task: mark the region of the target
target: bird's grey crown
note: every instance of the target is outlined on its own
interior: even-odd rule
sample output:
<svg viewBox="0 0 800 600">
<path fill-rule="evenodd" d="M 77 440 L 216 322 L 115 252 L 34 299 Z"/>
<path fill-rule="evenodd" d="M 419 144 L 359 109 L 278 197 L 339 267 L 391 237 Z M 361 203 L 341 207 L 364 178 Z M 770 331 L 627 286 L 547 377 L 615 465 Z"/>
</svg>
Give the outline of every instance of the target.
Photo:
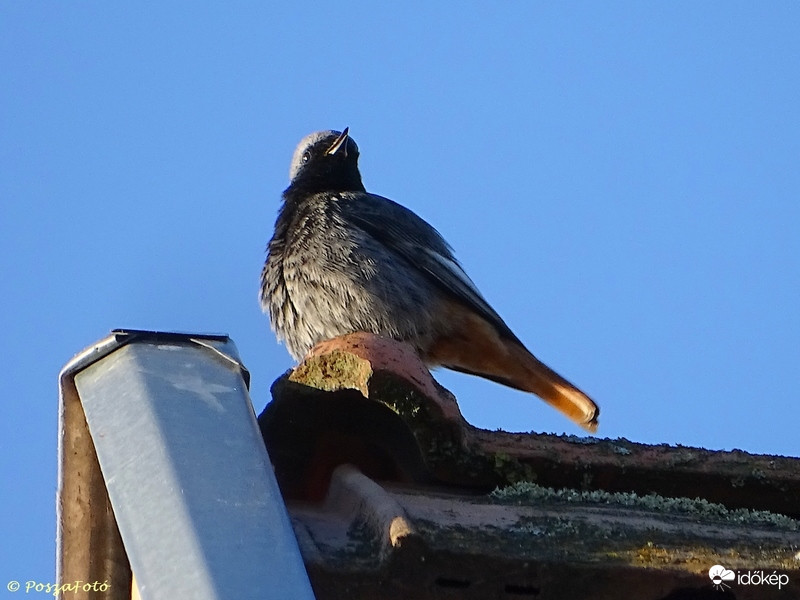
<svg viewBox="0 0 800 600">
<path fill-rule="evenodd" d="M 324 140 L 330 140 L 331 145 L 341 135 L 341 131 L 329 130 L 324 130 L 310 133 L 302 139 L 297 146 L 294 152 L 290 167 L 289 175 L 290 181 L 294 180 L 300 171 L 303 165 L 303 156 L 307 150 Z M 356 147 L 355 140 L 349 138 L 348 143 Z"/>
</svg>

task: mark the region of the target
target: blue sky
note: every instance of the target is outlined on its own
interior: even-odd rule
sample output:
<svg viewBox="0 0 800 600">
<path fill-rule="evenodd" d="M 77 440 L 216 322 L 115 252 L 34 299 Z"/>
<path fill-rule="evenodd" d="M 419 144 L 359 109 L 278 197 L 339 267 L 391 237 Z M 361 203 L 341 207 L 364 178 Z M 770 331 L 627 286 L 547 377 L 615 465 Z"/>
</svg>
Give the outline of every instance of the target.
<svg viewBox="0 0 800 600">
<path fill-rule="evenodd" d="M 73 354 L 119 327 L 229 333 L 253 376 L 252 397 L 257 412 L 267 403 L 269 384 L 292 363 L 273 336 L 257 302 L 258 278 L 295 144 L 312 130 L 349 127 L 361 150 L 361 167 L 367 189 L 405 204 L 441 230 L 485 296 L 535 354 L 591 394 L 602 407 L 601 436 L 798 456 L 800 411 L 800 168 L 800 4 L 789 2 L 607 2 L 483 4 L 407 3 L 393 9 L 346 1 L 327 8 L 294 2 L 278 8 L 260 3 L 80 3 L 6 2 L 0 5 L 0 270 L 5 285 L 2 426 L 2 587 L 11 579 L 52 581 L 54 558 L 58 371 Z M 437 378 L 456 394 L 467 420 L 483 428 L 581 433 L 536 398 L 463 375 L 438 371 Z"/>
</svg>

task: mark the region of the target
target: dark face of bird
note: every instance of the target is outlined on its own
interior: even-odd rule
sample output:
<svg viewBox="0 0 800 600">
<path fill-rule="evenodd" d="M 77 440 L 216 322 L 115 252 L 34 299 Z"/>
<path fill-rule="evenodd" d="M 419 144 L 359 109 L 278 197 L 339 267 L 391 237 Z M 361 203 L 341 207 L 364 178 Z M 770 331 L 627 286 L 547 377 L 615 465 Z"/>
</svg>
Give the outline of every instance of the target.
<svg viewBox="0 0 800 600">
<path fill-rule="evenodd" d="M 365 191 L 358 168 L 359 151 L 355 142 L 348 134 L 348 128 L 342 132 L 332 131 L 322 131 L 311 134 L 302 140 L 295 150 L 290 169 L 290 189 L 307 193 L 346 191 Z"/>
</svg>

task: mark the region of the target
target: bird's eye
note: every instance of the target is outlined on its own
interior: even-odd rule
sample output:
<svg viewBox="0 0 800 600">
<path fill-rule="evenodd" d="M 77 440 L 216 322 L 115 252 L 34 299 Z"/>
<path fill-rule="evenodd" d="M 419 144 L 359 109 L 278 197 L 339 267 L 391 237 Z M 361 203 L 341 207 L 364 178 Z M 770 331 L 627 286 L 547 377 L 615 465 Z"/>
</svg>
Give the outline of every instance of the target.
<svg viewBox="0 0 800 600">
<path fill-rule="evenodd" d="M 306 163 L 309 161 L 311 157 L 311 153 L 308 151 L 307 151 L 303 154 L 302 158 L 302 162 L 305 163 Z"/>
</svg>

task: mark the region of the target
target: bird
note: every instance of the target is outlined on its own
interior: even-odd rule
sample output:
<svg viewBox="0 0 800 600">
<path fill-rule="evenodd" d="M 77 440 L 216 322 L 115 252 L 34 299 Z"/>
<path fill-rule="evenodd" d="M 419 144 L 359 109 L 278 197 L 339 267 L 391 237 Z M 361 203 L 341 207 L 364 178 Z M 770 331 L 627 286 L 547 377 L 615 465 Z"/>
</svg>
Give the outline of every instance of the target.
<svg viewBox="0 0 800 600">
<path fill-rule="evenodd" d="M 348 129 L 317 131 L 303 138 L 294 151 L 289 172 L 290 183 L 284 192 L 260 280 L 260 302 L 279 341 L 283 341 L 293 358 L 299 362 L 316 343 L 361 330 L 409 343 L 429 368 L 442 367 L 482 377 L 536 395 L 591 433 L 596 432 L 600 407 L 587 395 L 534 356 L 487 301 L 466 273 L 441 233 L 411 210 L 389 199 L 366 191 L 358 166 L 359 148 Z"/>
</svg>

